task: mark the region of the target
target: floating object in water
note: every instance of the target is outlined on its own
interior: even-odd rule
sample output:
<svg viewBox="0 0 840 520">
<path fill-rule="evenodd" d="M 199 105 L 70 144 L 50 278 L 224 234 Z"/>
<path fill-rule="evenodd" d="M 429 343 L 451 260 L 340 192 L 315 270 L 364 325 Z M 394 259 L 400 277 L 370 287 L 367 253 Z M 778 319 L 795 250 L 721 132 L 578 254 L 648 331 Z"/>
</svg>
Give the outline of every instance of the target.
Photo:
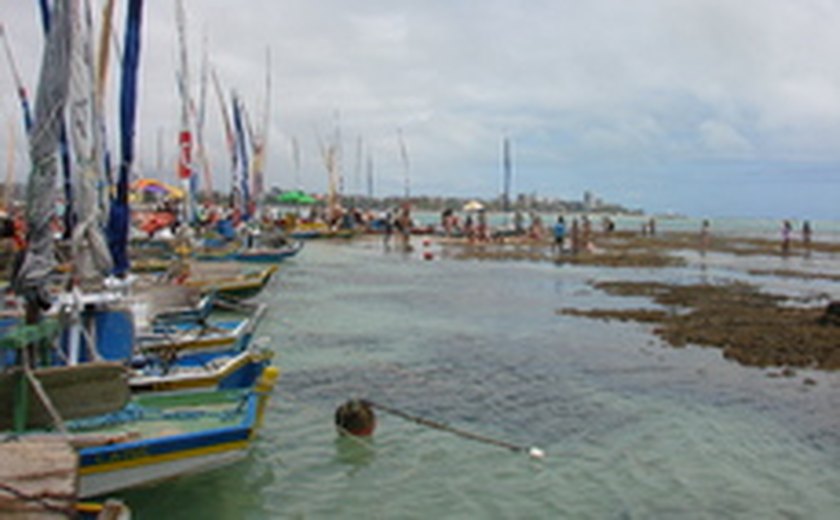
<svg viewBox="0 0 840 520">
<path fill-rule="evenodd" d="M 431 239 L 425 238 L 422 243 L 423 247 L 423 252 L 422 256 L 424 260 L 430 261 L 434 259 L 434 255 L 432 251 L 428 250 L 431 244 Z"/>
<path fill-rule="evenodd" d="M 372 435 L 376 425 L 376 419 L 375 414 L 368 401 L 357 399 L 351 399 L 340 406 L 335 413 L 335 422 L 338 432 L 343 435 L 347 434 L 357 436 L 368 436 Z"/>
<path fill-rule="evenodd" d="M 372 408 L 375 408 L 418 424 L 440 430 L 449 432 L 464 438 L 508 449 L 514 452 L 520 452 L 527 453 L 529 457 L 536 459 L 541 459 L 545 458 L 545 452 L 537 447 L 528 447 L 515 444 L 459 429 L 445 424 L 421 417 L 413 415 L 397 409 L 370 401 L 362 401 Z"/>
<path fill-rule="evenodd" d="M 536 447 L 532 447 L 528 449 L 528 454 L 531 458 L 540 459 L 541 459 L 545 457 L 545 452 L 542 450 Z"/>
</svg>

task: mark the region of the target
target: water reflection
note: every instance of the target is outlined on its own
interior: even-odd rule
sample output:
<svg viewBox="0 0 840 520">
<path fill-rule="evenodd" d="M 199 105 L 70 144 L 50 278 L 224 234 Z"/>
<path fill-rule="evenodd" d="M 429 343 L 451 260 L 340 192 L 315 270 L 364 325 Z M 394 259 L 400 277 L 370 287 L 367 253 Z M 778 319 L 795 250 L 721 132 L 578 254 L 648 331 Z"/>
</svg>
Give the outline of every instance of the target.
<svg viewBox="0 0 840 520">
<path fill-rule="evenodd" d="M 343 435 L 337 435 L 334 443 L 335 447 L 335 453 L 334 462 L 348 467 L 347 475 L 350 476 L 356 475 L 359 471 L 370 465 L 376 459 L 376 451 L 373 437 L 365 438 Z"/>
</svg>

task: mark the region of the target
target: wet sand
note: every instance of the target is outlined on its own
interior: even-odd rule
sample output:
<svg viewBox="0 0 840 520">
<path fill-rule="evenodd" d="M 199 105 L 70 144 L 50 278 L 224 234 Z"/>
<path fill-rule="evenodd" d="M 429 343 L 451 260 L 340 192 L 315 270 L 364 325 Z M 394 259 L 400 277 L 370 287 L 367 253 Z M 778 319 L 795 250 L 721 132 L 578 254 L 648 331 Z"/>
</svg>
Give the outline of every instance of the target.
<svg viewBox="0 0 840 520">
<path fill-rule="evenodd" d="M 650 307 L 634 309 L 558 309 L 559 314 L 609 320 L 631 321 L 650 324 L 653 332 L 666 344 L 675 347 L 695 345 L 722 349 L 724 357 L 745 365 L 763 367 L 785 367 L 781 374 L 792 375 L 792 367 L 840 370 L 840 323 L 824 319 L 827 295 L 823 293 L 810 299 L 771 293 L 747 283 L 723 280 L 717 283 L 690 284 L 662 283 L 654 275 L 654 281 L 589 282 L 592 286 L 613 296 L 648 297 L 652 303 Z M 592 250 L 575 254 L 552 251 L 550 241 L 509 240 L 505 242 L 472 243 L 462 240 L 443 241 L 445 254 L 456 259 L 523 261 L 553 261 L 559 264 L 595 266 L 609 268 L 641 268 L 686 267 L 688 252 L 701 259 L 707 254 L 777 258 L 805 258 L 834 259 L 840 252 L 840 243 L 814 242 L 807 249 L 800 243 L 794 243 L 787 253 L 783 252 L 779 241 L 746 237 L 710 237 L 704 244 L 697 233 L 665 233 L 653 236 L 627 232 L 596 235 Z M 832 283 L 840 281 L 840 273 L 788 268 L 755 268 L 743 270 L 744 275 Z"/>
</svg>

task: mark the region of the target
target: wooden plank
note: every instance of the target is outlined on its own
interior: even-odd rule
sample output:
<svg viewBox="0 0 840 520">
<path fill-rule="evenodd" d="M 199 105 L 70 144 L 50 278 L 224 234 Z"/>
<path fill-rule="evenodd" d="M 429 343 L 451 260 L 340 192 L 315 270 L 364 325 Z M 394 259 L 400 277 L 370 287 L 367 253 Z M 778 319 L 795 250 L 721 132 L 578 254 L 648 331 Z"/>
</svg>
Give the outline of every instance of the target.
<svg viewBox="0 0 840 520">
<path fill-rule="evenodd" d="M 0 443 L 0 458 L 3 462 L 0 466 L 0 518 L 20 520 L 34 518 L 64 518 L 73 513 L 78 489 L 78 456 L 69 444 L 60 439 L 47 439 L 33 440 L 23 438 Z"/>
</svg>

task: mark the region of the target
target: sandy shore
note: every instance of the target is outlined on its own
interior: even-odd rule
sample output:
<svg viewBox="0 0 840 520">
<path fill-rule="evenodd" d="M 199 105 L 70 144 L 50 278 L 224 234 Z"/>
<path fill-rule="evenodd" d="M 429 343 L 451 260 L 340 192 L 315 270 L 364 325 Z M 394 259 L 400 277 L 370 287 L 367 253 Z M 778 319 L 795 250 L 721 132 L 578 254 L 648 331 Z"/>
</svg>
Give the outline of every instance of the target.
<svg viewBox="0 0 840 520">
<path fill-rule="evenodd" d="M 732 258 L 755 257 L 743 274 L 753 277 L 776 277 L 784 279 L 823 282 L 828 286 L 840 281 L 840 272 L 790 268 L 762 268 L 768 263 L 759 259 L 810 258 L 820 259 L 821 265 L 840 257 L 840 243 L 814 242 L 808 248 L 794 243 L 788 253 L 783 253 L 780 242 L 746 237 L 710 237 L 704 244 L 696 233 L 666 233 L 650 236 L 626 232 L 595 236 L 592 250 L 575 254 L 552 251 L 549 241 L 510 240 L 503 242 L 471 243 L 465 240 L 447 239 L 442 240 L 444 255 L 458 259 L 521 261 L 553 261 L 559 264 L 584 265 L 611 268 L 637 268 L 654 269 L 653 280 L 646 282 L 589 282 L 592 286 L 612 296 L 646 297 L 650 299 L 650 307 L 634 309 L 559 309 L 557 313 L 597 319 L 631 321 L 650 324 L 653 332 L 668 345 L 679 347 L 691 344 L 722 349 L 724 357 L 746 365 L 764 367 L 787 367 L 781 373 L 792 374 L 792 367 L 840 370 L 840 322 L 824 318 L 828 294 L 823 293 L 808 300 L 760 290 L 758 284 L 721 280 L 714 283 L 692 284 L 663 283 L 656 279 L 655 268 L 688 266 L 687 257 L 704 258 L 706 254 Z"/>
</svg>

